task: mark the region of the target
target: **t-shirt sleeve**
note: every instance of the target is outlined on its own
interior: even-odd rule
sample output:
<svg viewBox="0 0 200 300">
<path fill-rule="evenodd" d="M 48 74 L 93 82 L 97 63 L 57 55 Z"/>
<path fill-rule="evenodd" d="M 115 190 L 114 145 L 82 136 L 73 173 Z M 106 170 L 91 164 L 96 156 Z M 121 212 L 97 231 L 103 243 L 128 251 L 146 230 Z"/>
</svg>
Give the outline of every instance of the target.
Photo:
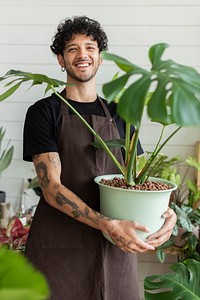
<svg viewBox="0 0 200 300">
<path fill-rule="evenodd" d="M 49 152 L 58 152 L 57 143 L 57 138 L 55 132 L 55 123 L 51 111 L 47 105 L 43 107 L 37 104 L 33 104 L 28 110 L 26 114 L 24 125 L 23 138 L 23 159 L 26 161 L 32 161 L 32 155 L 39 154 Z"/>
</svg>

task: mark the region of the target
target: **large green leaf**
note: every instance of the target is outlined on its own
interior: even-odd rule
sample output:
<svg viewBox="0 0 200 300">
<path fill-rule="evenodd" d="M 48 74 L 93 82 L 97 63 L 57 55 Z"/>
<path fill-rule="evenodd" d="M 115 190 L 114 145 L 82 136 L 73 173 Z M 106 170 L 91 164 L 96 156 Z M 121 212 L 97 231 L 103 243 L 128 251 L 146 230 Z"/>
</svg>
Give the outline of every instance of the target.
<svg viewBox="0 0 200 300">
<path fill-rule="evenodd" d="M 137 86 L 137 98 L 134 84 L 138 79 L 138 75 L 143 78 L 150 78 L 151 82 L 148 92 L 146 89 L 144 93 L 153 92 L 150 98 L 150 100 L 145 103 L 148 108 L 148 113 L 149 117 L 152 121 L 167 125 L 174 123 L 181 126 L 189 126 L 200 125 L 200 74 L 194 68 L 176 63 L 172 60 L 162 60 L 162 56 L 168 45 L 164 43 L 160 43 L 152 46 L 149 51 L 149 57 L 152 64 L 151 70 L 149 71 L 143 69 L 121 57 L 111 54 L 107 54 L 103 57 L 114 62 L 126 73 L 121 75 L 116 82 L 111 84 L 109 94 L 110 96 L 109 101 L 114 101 L 114 97 L 119 93 L 121 87 L 125 88 L 125 81 L 126 75 L 134 81 L 128 82 L 126 88 L 130 90 L 121 94 L 119 101 L 120 106 L 119 111 L 124 111 L 120 116 L 126 121 L 130 121 L 136 124 L 140 123 L 142 115 L 137 113 L 143 111 L 144 102 L 142 97 L 138 100 L 138 96 L 143 95 L 143 91 L 146 87 L 142 84 Z M 110 84 L 106 82 L 106 87 L 105 91 Z M 120 101 L 126 97 L 131 99 Z M 134 105 L 136 106 L 136 113 L 133 109 Z M 131 113 L 136 115 L 131 117 Z M 121 80 L 121 79 L 123 79 L 123 85 Z M 104 94 L 107 96 L 108 92 Z"/>
<path fill-rule="evenodd" d="M 200 300 L 200 262 L 190 259 L 183 262 L 179 262 L 172 265 L 171 268 L 174 272 L 174 273 L 163 274 L 159 275 L 147 276 L 144 282 L 145 296 L 145 300 L 189 300 Z"/>
<path fill-rule="evenodd" d="M 128 122 L 137 126 L 139 125 L 142 118 L 143 112 L 145 105 L 146 98 L 151 82 L 151 80 L 149 74 L 143 76 L 127 88 L 121 97 L 119 101 L 117 110 L 122 119 Z"/>
<path fill-rule="evenodd" d="M 120 56 L 113 54 L 105 52 L 102 52 L 102 58 L 108 60 L 114 61 L 118 66 L 120 69 L 126 72 L 128 72 L 136 68 L 138 68 L 138 67 L 127 60 L 128 59 L 123 58 Z"/>
<path fill-rule="evenodd" d="M 123 89 L 127 82 L 130 76 L 130 74 L 126 74 L 110 82 L 103 85 L 103 92 L 108 102 L 109 103 L 115 100 L 116 98 Z"/>
<path fill-rule="evenodd" d="M 35 85 L 39 85 L 45 83 L 46 85 L 45 93 L 52 88 L 50 86 L 57 87 L 66 85 L 66 83 L 60 80 L 54 79 L 42 74 L 36 74 L 28 72 L 26 72 L 18 70 L 10 70 L 2 77 L 0 77 L 0 81 L 6 81 L 5 87 L 7 87 L 16 82 L 13 86 L 9 87 L 4 93 L 0 95 L 0 102 L 11 96 L 21 85 L 21 84 L 25 82 L 30 81 L 32 82 L 31 87 Z M 12 79 L 11 81 L 8 80 Z"/>
<path fill-rule="evenodd" d="M 166 48 L 170 46 L 169 45 L 165 43 L 161 43 L 159 44 L 154 45 L 150 48 L 149 53 L 149 58 L 151 62 L 153 67 L 154 67 L 160 64 L 161 60 L 161 58 Z"/>
<path fill-rule="evenodd" d="M 38 272 L 27 260 L 21 253 L 16 253 L 1 246 L 0 251 L 0 299 L 7 300 L 41 300 L 48 299 L 49 293 L 49 289 L 46 281 L 43 275 Z"/>
<path fill-rule="evenodd" d="M 190 84 L 179 79 L 173 79 L 172 94 L 172 99 L 171 108 L 172 118 L 173 122 L 179 125 L 185 126 L 194 125 L 199 125 L 200 121 L 200 100 L 199 102 L 200 91 L 195 88 L 196 86 L 190 83 Z"/>
<path fill-rule="evenodd" d="M 149 100 L 147 107 L 148 114 L 152 121 L 158 122 L 164 125 L 164 126 L 168 125 L 172 123 L 171 114 L 171 110 L 168 109 L 167 102 L 168 98 L 167 95 L 168 91 L 166 89 L 167 82 L 164 80 L 159 82 L 156 88 L 156 92 L 152 93 L 152 95 Z"/>
</svg>

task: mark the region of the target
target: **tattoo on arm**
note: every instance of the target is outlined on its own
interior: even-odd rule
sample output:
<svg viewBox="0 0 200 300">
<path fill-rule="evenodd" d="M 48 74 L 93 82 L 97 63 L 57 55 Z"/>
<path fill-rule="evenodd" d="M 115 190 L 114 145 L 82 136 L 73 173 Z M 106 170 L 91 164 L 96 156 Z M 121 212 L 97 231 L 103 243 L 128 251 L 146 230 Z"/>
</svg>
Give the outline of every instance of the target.
<svg viewBox="0 0 200 300">
<path fill-rule="evenodd" d="M 42 188 L 46 188 L 49 184 L 50 183 L 50 179 L 48 177 L 47 171 L 47 167 L 45 163 L 43 162 L 41 162 L 36 165 L 36 170 L 38 178 L 39 178 L 40 184 Z"/>
<path fill-rule="evenodd" d="M 98 224 L 100 219 L 102 219 L 107 218 L 109 221 L 110 219 L 108 218 L 103 216 L 99 213 L 93 210 L 92 210 L 96 218 L 91 216 L 90 213 L 89 208 L 86 206 L 82 212 L 80 208 L 75 202 L 74 202 L 65 197 L 64 195 L 59 192 L 58 192 L 56 196 L 56 201 L 59 206 L 63 206 L 65 204 L 70 205 L 72 209 L 72 213 L 75 219 L 80 219 L 78 218 L 82 217 L 91 221 L 95 224 L 97 225 Z"/>
<path fill-rule="evenodd" d="M 48 158 L 51 163 L 54 167 L 56 167 L 60 165 L 60 161 L 59 157 L 57 153 L 48 153 Z"/>
</svg>

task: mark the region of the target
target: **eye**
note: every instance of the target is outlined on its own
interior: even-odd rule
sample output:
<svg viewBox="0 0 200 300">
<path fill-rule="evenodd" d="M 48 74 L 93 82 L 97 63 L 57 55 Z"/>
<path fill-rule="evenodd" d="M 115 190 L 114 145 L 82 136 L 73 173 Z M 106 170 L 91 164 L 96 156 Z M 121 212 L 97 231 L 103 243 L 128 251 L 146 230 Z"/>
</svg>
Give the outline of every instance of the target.
<svg viewBox="0 0 200 300">
<path fill-rule="evenodd" d="M 94 46 L 89 46 L 86 48 L 90 51 L 95 51 L 96 49 L 96 47 Z"/>
<path fill-rule="evenodd" d="M 70 48 L 69 47 L 68 52 L 74 52 L 78 49 L 74 47 Z"/>
</svg>

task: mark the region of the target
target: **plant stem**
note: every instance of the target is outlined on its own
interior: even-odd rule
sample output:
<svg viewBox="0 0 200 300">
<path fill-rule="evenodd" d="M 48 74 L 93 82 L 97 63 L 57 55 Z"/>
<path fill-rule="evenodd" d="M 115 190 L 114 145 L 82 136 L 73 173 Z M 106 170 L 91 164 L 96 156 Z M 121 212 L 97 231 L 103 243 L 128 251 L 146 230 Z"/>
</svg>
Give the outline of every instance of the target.
<svg viewBox="0 0 200 300">
<path fill-rule="evenodd" d="M 129 163 L 128 162 L 128 156 L 129 152 L 128 154 L 130 142 L 130 132 L 131 124 L 127 122 L 126 125 L 126 130 L 125 145 L 125 164 Z"/>
<path fill-rule="evenodd" d="M 101 145 L 102 147 L 110 157 L 117 167 L 124 177 L 124 169 L 122 165 L 119 162 L 111 151 L 103 140 L 98 133 L 95 132 L 95 131 L 83 117 L 69 102 L 59 94 L 51 84 L 51 88 L 54 92 L 62 101 L 66 103 L 71 110 L 79 117 L 82 122 L 93 135 Z"/>
<path fill-rule="evenodd" d="M 129 157 L 127 165 L 127 173 L 125 174 L 125 178 L 126 182 L 128 185 L 132 185 L 136 183 L 134 182 L 133 181 L 133 177 L 136 178 L 133 175 L 133 172 L 136 172 L 136 168 L 135 168 L 134 164 L 136 164 L 137 150 L 137 146 L 139 134 L 139 128 L 136 128 L 135 126 L 135 131 L 132 137 L 130 147 Z"/>
<path fill-rule="evenodd" d="M 140 183 L 144 181 L 144 179 L 147 180 L 149 176 L 147 176 L 147 171 L 148 173 L 149 168 L 154 160 L 157 156 L 161 150 L 170 139 L 183 127 L 181 126 L 180 126 L 174 131 L 173 131 L 171 135 L 158 147 L 158 143 L 155 150 L 149 159 L 145 166 L 136 179 L 136 183 Z M 163 129 L 161 134 L 162 136 L 163 134 Z M 159 143 L 161 139 L 159 137 Z"/>
</svg>

